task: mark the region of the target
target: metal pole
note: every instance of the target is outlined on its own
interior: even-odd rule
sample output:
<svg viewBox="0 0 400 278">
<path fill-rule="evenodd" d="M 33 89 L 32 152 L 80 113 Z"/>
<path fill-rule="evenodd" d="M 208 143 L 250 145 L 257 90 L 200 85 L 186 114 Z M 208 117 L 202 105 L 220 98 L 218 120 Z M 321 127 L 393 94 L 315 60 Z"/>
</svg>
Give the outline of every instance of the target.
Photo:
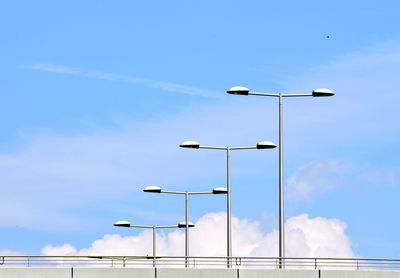
<svg viewBox="0 0 400 278">
<path fill-rule="evenodd" d="M 232 250 L 231 241 L 232 237 L 231 216 L 231 196 L 230 175 L 230 149 L 228 146 L 226 150 L 227 176 L 227 258 L 227 267 L 229 268 L 231 267 L 231 263 L 230 259 L 232 255 Z"/>
<path fill-rule="evenodd" d="M 153 253 L 152 251 L 153 259 L 153 267 L 157 266 L 156 265 L 156 228 L 154 225 L 152 229 L 153 233 Z"/>
<path fill-rule="evenodd" d="M 284 192 L 283 187 L 284 183 L 283 178 L 283 137 L 282 114 L 282 95 L 279 95 L 279 268 L 284 268 L 284 263 L 283 259 L 285 256 L 284 221 Z"/>
<path fill-rule="evenodd" d="M 188 265 L 189 247 L 189 219 L 188 200 L 188 192 L 185 192 L 185 230 L 185 266 L 187 269 Z"/>
</svg>

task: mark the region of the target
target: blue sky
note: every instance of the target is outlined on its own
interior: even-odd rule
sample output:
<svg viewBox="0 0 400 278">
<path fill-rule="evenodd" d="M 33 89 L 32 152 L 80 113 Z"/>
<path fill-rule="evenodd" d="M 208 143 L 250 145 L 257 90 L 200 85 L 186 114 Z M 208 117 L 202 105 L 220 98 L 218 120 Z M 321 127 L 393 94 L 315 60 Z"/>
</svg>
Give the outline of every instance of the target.
<svg viewBox="0 0 400 278">
<path fill-rule="evenodd" d="M 0 209 L 0 252 L 5 253 L 41 254 L 45 245 L 58 246 L 67 243 L 79 250 L 108 235 L 142 235 L 143 231 L 117 229 L 111 225 L 117 220 L 126 219 L 139 224 L 172 224 L 183 220 L 183 200 L 177 196 L 156 196 L 140 192 L 143 187 L 150 184 L 178 190 L 201 191 L 224 185 L 224 154 L 214 151 L 178 149 L 183 140 L 195 140 L 207 145 L 251 145 L 261 141 L 277 141 L 277 99 L 226 95 L 226 88 L 241 84 L 259 92 L 309 92 L 316 88 L 327 87 L 337 92 L 333 98 L 284 99 L 286 218 L 296 222 L 305 214 L 311 219 L 339 220 L 350 243 L 352 254 L 362 257 L 399 257 L 400 227 L 397 220 L 400 168 L 398 162 L 400 136 L 398 121 L 400 59 L 399 4 L 395 1 L 336 1 L 332 2 L 310 1 L 201 1 L 116 1 L 16 1 L 1 4 L 0 15 L 0 80 L 1 103 L 0 108 L 0 174 L 1 180 Z M 277 150 L 232 152 L 233 214 L 241 221 L 256 223 L 260 234 L 273 237 L 277 224 Z M 193 222 L 205 220 L 208 213 L 224 212 L 225 200 L 223 196 L 200 196 L 191 200 L 191 218 Z M 294 254 L 302 255 L 300 246 Z M 315 239 L 313 248 L 322 242 Z"/>
</svg>

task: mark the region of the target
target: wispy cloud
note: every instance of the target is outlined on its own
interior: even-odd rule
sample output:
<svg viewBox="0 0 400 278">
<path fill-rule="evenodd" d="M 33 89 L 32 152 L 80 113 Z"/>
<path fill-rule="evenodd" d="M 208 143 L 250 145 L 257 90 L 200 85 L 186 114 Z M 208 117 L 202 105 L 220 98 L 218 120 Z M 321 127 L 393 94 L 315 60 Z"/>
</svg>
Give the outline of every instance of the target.
<svg viewBox="0 0 400 278">
<path fill-rule="evenodd" d="M 397 177 L 394 171 L 387 169 L 377 169 L 348 161 L 330 160 L 332 161 L 326 160 L 322 161 L 313 161 L 299 167 L 289 179 L 287 183 L 289 199 L 299 201 L 310 200 L 318 195 L 321 195 L 334 189 L 344 185 L 356 192 L 361 190 L 367 186 L 369 187 L 375 185 L 383 186 L 394 185 L 397 183 Z"/>
<path fill-rule="evenodd" d="M 23 256 L 27 254 L 24 254 L 24 253 L 17 250 L 4 249 L 0 249 L 0 255 L 11 256 Z"/>
<path fill-rule="evenodd" d="M 290 199 L 300 200 L 309 199 L 315 195 L 329 191 L 336 187 L 337 187 L 344 183 L 345 175 L 349 172 L 351 168 L 354 168 L 350 163 L 342 161 L 314 161 L 301 166 L 289 179 L 287 184 L 289 196 Z"/>
<path fill-rule="evenodd" d="M 263 136 L 265 132 L 246 124 L 247 118 L 261 118 L 257 109 L 250 114 L 236 106 L 230 107 L 216 107 L 184 114 L 178 117 L 151 124 L 145 123 L 110 131 L 100 131 L 87 134 L 68 136 L 49 135 L 32 137 L 24 148 L 17 152 L 0 153 L 0 174 L 3 186 L 0 198 L 0 209 L 6 210 L 16 204 L 19 205 L 7 214 L 0 214 L 0 227 L 20 226 L 26 228 L 44 230 L 62 229 L 67 225 L 79 229 L 86 227 L 83 223 L 97 221 L 98 217 L 84 214 L 82 209 L 94 207 L 98 204 L 115 200 L 131 200 L 135 198 L 154 202 L 154 197 L 142 193 L 142 187 L 149 184 L 162 185 L 166 184 L 175 186 L 181 190 L 207 190 L 212 186 L 224 183 L 224 167 L 225 163 L 223 154 L 218 152 L 196 152 L 177 148 L 180 142 L 193 138 L 202 142 L 218 145 L 228 142 L 234 145 L 247 145 L 254 142 L 248 138 L 260 138 L 253 141 L 260 141 L 271 136 Z M 235 156 L 235 173 L 236 179 L 254 174 L 259 175 L 264 172 L 265 165 L 272 167 L 273 159 L 266 161 L 262 152 L 249 152 L 243 162 L 238 159 L 239 155 Z M 142 219 L 175 222 L 173 210 L 165 209 L 162 214 L 149 212 L 143 213 L 149 207 L 139 202 L 133 207 L 119 204 L 118 208 L 106 208 L 122 215 L 131 215 L 138 220 Z M 233 133 L 237 126 L 241 126 L 242 136 Z M 219 118 L 220 114 L 229 116 Z M 256 159 L 264 162 L 257 164 Z M 35 211 L 28 215 L 26 211 Z M 235 115 L 234 122 L 230 115 Z M 208 175 L 202 175 L 203 170 Z M 193 210 L 193 215 L 199 213 Z"/>
<path fill-rule="evenodd" d="M 97 79 L 119 82 L 138 84 L 166 91 L 198 96 L 210 98 L 218 98 L 220 94 L 216 91 L 193 87 L 181 84 L 174 83 L 161 81 L 138 77 L 127 75 L 103 72 L 92 70 L 87 70 L 83 69 L 64 66 L 60 65 L 44 64 L 37 64 L 33 65 L 29 65 L 21 66 L 21 68 L 55 73 L 73 75 Z"/>
</svg>

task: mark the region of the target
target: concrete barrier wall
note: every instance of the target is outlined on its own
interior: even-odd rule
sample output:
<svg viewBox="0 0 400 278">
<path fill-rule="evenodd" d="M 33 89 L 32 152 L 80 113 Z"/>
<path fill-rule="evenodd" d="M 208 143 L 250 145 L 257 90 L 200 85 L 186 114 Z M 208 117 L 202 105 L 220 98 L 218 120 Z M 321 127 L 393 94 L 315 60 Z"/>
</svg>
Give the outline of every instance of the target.
<svg viewBox="0 0 400 278">
<path fill-rule="evenodd" d="M 156 278 L 237 278 L 237 269 L 181 269 L 170 269 L 164 268 L 166 269 L 157 269 Z"/>
<path fill-rule="evenodd" d="M 400 278 L 400 271 L 385 271 L 373 270 L 369 271 L 357 270 L 281 270 L 255 269 L 187 269 L 181 268 L 177 269 L 169 268 L 154 269 L 150 268 L 143 269 L 137 268 L 41 268 L 30 267 L 22 268 L 0 268 L 0 278 Z"/>
<path fill-rule="evenodd" d="M 385 271 L 373 270 L 369 271 L 359 270 L 346 271 L 338 270 L 321 270 L 321 278 L 338 278 L 336 277 L 343 278 L 396 278 L 400 278 L 400 271 Z"/>
<path fill-rule="evenodd" d="M 133 268 L 74 268 L 73 270 L 72 277 L 68 278 L 156 278 L 155 272 L 156 270 L 152 268 L 145 269 Z"/>
<path fill-rule="evenodd" d="M 0 268 L 0 278 L 71 278 L 71 268 L 32 268 L 26 267 L 28 268 Z"/>
<path fill-rule="evenodd" d="M 319 274 L 318 270 L 279 270 L 253 269 L 239 269 L 239 274 L 237 278 L 292 278 L 319 278 Z"/>
</svg>

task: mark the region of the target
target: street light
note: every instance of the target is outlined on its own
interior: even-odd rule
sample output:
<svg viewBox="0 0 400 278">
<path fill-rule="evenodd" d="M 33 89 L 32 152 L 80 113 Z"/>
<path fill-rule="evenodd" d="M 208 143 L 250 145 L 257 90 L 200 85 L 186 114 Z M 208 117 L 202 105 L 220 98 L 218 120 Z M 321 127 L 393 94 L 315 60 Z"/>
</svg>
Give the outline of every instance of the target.
<svg viewBox="0 0 400 278">
<path fill-rule="evenodd" d="M 230 262 L 230 258 L 232 255 L 232 238 L 231 215 L 231 206 L 230 171 L 230 151 L 233 150 L 257 149 L 271 149 L 277 147 L 273 142 L 265 141 L 257 143 L 256 146 L 238 147 L 228 147 L 202 146 L 199 142 L 193 141 L 186 141 L 179 145 L 183 148 L 206 149 L 222 150 L 226 151 L 226 155 L 227 173 L 226 175 L 227 179 L 227 211 L 227 251 L 228 263 L 227 265 L 229 269 L 231 267 Z"/>
<path fill-rule="evenodd" d="M 227 190 L 224 188 L 218 187 L 220 188 L 214 188 L 212 191 L 208 192 L 204 192 L 170 191 L 166 191 L 161 189 L 161 187 L 155 186 L 148 186 L 142 191 L 150 193 L 163 193 L 174 194 L 185 195 L 185 222 L 183 222 L 179 223 L 180 227 L 181 228 L 185 227 L 185 266 L 188 267 L 189 245 L 189 227 L 194 226 L 190 221 L 189 223 L 189 195 L 215 194 L 226 194 Z"/>
<path fill-rule="evenodd" d="M 153 267 L 155 267 L 156 261 L 156 229 L 171 228 L 181 228 L 186 227 L 185 223 L 183 222 L 178 223 L 178 225 L 164 226 L 160 226 L 152 225 L 154 226 L 140 225 L 133 225 L 128 221 L 118 221 L 112 225 L 119 227 L 141 228 L 153 229 L 152 230 L 152 247 L 153 263 Z M 194 224 L 190 223 L 189 223 L 188 227 L 194 227 Z"/>
<path fill-rule="evenodd" d="M 280 263 L 279 267 L 282 268 L 283 266 L 282 260 L 285 256 L 285 249 L 284 226 L 284 203 L 283 180 L 283 137 L 282 114 L 282 98 L 285 97 L 324 97 L 333 96 L 334 92 L 329 89 L 323 88 L 313 90 L 310 94 L 285 94 L 263 93 L 251 92 L 248 88 L 240 86 L 236 86 L 231 88 L 227 91 L 228 94 L 241 95 L 251 95 L 266 96 L 279 97 L 279 253 Z"/>
</svg>

